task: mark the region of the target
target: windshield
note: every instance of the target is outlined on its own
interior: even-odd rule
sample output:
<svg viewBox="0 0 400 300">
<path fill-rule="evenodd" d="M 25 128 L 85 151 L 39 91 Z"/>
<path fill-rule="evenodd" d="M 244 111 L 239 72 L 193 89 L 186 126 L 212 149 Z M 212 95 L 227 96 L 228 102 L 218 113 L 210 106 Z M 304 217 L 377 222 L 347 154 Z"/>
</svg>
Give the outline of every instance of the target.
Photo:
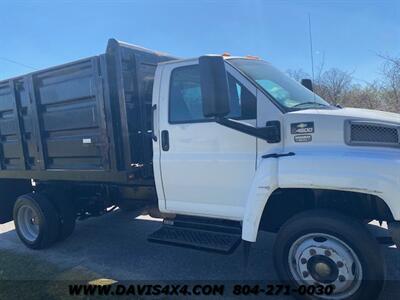
<svg viewBox="0 0 400 300">
<path fill-rule="evenodd" d="M 253 80 L 279 103 L 283 107 L 287 110 L 291 110 L 315 108 L 331 108 L 330 104 L 297 82 L 278 70 L 268 63 L 260 60 L 238 59 L 229 59 L 229 62 Z"/>
</svg>

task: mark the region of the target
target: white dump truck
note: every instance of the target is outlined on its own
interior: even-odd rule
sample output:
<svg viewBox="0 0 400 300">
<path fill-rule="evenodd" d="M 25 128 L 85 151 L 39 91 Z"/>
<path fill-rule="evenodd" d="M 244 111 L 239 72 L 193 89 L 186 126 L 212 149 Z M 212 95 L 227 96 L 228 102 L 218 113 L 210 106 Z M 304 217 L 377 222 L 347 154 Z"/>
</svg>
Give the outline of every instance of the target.
<svg viewBox="0 0 400 300">
<path fill-rule="evenodd" d="M 113 208 L 132 209 L 164 219 L 162 227 L 148 237 L 150 241 L 192 247 L 229 254 L 241 243 L 247 245 L 256 242 L 260 229 L 277 233 L 274 249 L 274 263 L 280 278 L 294 285 L 331 285 L 335 291 L 330 295 L 313 295 L 315 299 L 368 299 L 378 297 L 384 282 L 384 263 L 377 240 L 365 226 L 372 220 L 386 221 L 394 244 L 400 247 L 400 114 L 333 106 L 313 93 L 311 80 L 303 80 L 303 85 L 291 79 L 267 62 L 254 57 L 237 57 L 209 55 L 191 59 L 181 59 L 110 39 L 104 54 L 14 78 L 0 81 L 0 219 L 2 223 L 14 220 L 19 237 L 26 246 L 35 249 L 45 248 L 68 237 L 73 231 L 76 220 L 104 214 Z"/>
</svg>

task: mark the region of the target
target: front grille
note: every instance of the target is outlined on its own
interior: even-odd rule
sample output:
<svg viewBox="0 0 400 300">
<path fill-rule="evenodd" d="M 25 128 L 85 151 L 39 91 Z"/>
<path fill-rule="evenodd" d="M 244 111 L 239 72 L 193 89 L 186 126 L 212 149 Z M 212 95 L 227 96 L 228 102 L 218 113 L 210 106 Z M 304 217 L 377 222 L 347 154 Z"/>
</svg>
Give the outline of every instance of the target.
<svg viewBox="0 0 400 300">
<path fill-rule="evenodd" d="M 398 143 L 399 141 L 398 130 L 395 128 L 386 127 L 371 125 L 351 124 L 351 140 L 358 142 L 366 142 L 389 143 Z"/>
<path fill-rule="evenodd" d="M 387 146 L 400 147 L 400 126 L 382 124 L 376 123 L 371 123 L 359 121 L 350 121 L 346 127 L 348 128 L 347 141 L 348 144 L 357 145 L 383 146 Z"/>
</svg>

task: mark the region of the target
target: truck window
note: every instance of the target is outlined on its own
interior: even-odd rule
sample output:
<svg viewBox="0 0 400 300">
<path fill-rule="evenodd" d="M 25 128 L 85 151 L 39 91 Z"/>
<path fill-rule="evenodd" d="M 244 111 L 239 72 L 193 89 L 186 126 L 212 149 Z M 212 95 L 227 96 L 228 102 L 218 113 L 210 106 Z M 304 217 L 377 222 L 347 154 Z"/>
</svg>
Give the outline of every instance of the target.
<svg viewBox="0 0 400 300">
<path fill-rule="evenodd" d="M 320 108 L 331 109 L 334 107 L 331 106 L 324 100 L 297 82 L 275 68 L 267 62 L 260 60 L 239 59 L 234 58 L 228 60 L 229 63 L 244 73 L 269 95 L 273 98 L 278 105 L 289 111 L 294 110 L 313 108 Z"/>
<path fill-rule="evenodd" d="M 202 107 L 202 101 L 200 85 L 200 74 L 198 65 L 192 65 L 178 68 L 172 71 L 170 84 L 169 103 L 169 123 L 182 123 L 205 122 L 212 119 L 204 117 Z M 228 79 L 231 103 L 230 104 L 231 111 L 228 117 L 235 119 L 256 119 L 256 97 L 238 81 L 228 73 Z"/>
</svg>

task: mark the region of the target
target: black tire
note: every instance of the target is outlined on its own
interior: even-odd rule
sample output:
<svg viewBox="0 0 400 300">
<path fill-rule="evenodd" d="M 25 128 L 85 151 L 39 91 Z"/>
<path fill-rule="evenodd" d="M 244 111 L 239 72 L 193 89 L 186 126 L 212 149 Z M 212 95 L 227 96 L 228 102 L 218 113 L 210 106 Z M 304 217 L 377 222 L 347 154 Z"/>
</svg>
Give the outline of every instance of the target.
<svg viewBox="0 0 400 300">
<path fill-rule="evenodd" d="M 362 271 L 362 279 L 358 288 L 354 287 L 354 294 L 338 299 L 377 299 L 383 287 L 385 274 L 384 261 L 377 241 L 361 223 L 342 214 L 324 210 L 311 210 L 296 215 L 287 221 L 280 230 L 277 236 L 274 247 L 274 262 L 277 273 L 281 280 L 297 287 L 302 284 L 301 279 L 301 271 L 296 276 L 299 276 L 299 280 L 295 281 L 295 275 L 291 272 L 291 267 L 289 261 L 289 253 L 292 246 L 303 237 L 305 237 L 309 234 L 318 233 L 333 237 L 345 243 L 355 254 L 359 260 Z M 313 299 L 327 299 L 325 294 L 323 297 L 313 296 L 303 296 L 300 298 Z M 312 257 L 308 261 L 302 258 L 302 263 L 308 267 Z M 306 272 L 306 276 L 313 276 L 308 278 L 315 279 L 318 274 L 314 275 Z M 294 258 L 293 264 L 300 265 L 301 263 Z M 304 252 L 299 251 L 298 253 L 306 253 L 305 249 Z M 333 264 L 334 268 L 339 265 Z M 316 270 L 316 269 L 310 268 L 311 271 Z M 324 255 L 317 255 L 318 258 Z M 297 270 L 293 266 L 292 270 Z"/>
<path fill-rule="evenodd" d="M 76 222 L 76 216 L 77 216 L 76 212 L 75 207 L 72 200 L 68 198 L 68 193 L 63 190 L 57 192 L 54 190 L 48 190 L 43 192 L 51 201 L 54 204 L 59 216 L 59 230 L 60 232 L 57 241 L 62 241 L 68 238 L 73 232 L 75 228 Z"/>
<path fill-rule="evenodd" d="M 17 233 L 22 242 L 28 247 L 32 249 L 43 249 L 52 245 L 57 239 L 59 235 L 59 219 L 58 214 L 54 206 L 45 195 L 35 192 L 20 196 L 16 201 L 13 212 L 14 221 Z M 29 240 L 23 233 L 21 229 L 22 224 L 20 224 L 19 217 L 22 214 L 21 209 L 22 207 L 30 209 L 35 212 L 38 219 L 38 234 L 36 238 Z"/>
</svg>

